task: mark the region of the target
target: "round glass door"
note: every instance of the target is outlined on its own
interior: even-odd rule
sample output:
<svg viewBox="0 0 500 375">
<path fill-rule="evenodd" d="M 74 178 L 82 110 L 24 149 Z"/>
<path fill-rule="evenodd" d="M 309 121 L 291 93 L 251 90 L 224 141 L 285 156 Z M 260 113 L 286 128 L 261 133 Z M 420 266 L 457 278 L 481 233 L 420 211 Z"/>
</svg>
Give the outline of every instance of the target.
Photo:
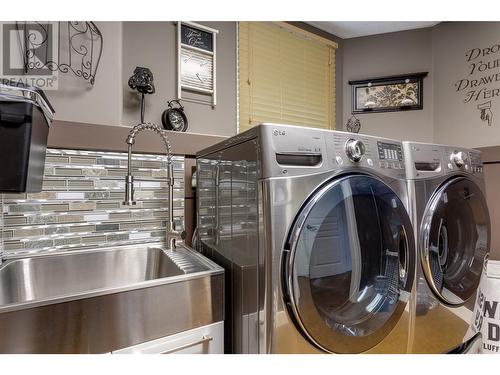
<svg viewBox="0 0 500 375">
<path fill-rule="evenodd" d="M 345 353 L 358 353 L 373 347 L 389 333 L 398 321 L 406 305 L 413 280 L 415 255 L 411 223 L 403 204 L 393 190 L 377 178 L 366 175 L 347 175 L 336 179 L 319 189 L 302 209 L 290 234 L 290 251 L 285 253 L 284 282 L 289 309 L 298 327 L 311 343 L 328 352 Z"/>
<path fill-rule="evenodd" d="M 421 235 L 421 248 L 422 267 L 429 285 L 438 298 L 443 302 L 452 305 L 459 305 L 471 298 L 476 291 L 480 280 L 484 259 L 487 254 L 489 246 L 489 217 L 486 202 L 483 194 L 477 185 L 469 179 L 463 177 L 459 177 L 448 181 L 438 189 L 430 201 L 423 217 Z"/>
</svg>

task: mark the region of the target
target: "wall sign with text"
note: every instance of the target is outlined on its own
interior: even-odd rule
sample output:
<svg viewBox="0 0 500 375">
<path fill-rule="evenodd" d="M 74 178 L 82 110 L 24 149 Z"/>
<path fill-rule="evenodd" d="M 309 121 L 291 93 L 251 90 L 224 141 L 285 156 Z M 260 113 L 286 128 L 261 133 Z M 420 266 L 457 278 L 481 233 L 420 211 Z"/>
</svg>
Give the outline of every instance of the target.
<svg viewBox="0 0 500 375">
<path fill-rule="evenodd" d="M 455 82 L 455 89 L 462 97 L 463 102 L 474 106 L 478 111 L 478 117 L 490 127 L 493 122 L 493 104 L 500 99 L 500 44 L 494 44 L 489 46 L 472 48 L 466 51 L 465 56 L 465 60 L 466 66 L 464 76 Z"/>
<path fill-rule="evenodd" d="M 187 91 L 199 93 L 211 96 L 211 105 L 216 106 L 216 37 L 219 31 L 205 26 L 190 22 L 177 22 L 177 44 L 178 66 L 178 79 L 177 98 L 182 99 L 183 91 Z"/>
</svg>

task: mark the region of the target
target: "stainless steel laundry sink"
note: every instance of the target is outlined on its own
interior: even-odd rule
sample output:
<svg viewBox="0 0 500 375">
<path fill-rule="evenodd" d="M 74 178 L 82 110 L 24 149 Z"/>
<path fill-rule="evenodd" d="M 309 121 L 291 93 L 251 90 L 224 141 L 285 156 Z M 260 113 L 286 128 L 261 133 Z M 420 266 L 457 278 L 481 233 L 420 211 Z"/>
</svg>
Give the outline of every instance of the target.
<svg viewBox="0 0 500 375">
<path fill-rule="evenodd" d="M 210 266 L 188 252 L 187 248 L 180 248 L 175 251 L 167 250 L 157 247 L 134 247 L 130 248 L 113 248 L 95 251 L 68 252 L 56 255 L 33 257 L 15 260 L 8 262 L 0 268 L 0 306 L 24 303 L 30 301 L 41 301 L 99 291 L 106 292 L 113 289 L 140 285 L 145 282 L 153 280 L 176 277 L 209 270 Z"/>
<path fill-rule="evenodd" d="M 166 249 L 160 246 L 135 245 L 101 249 L 76 251 L 50 255 L 37 255 L 27 258 L 6 260 L 0 267 L 0 353 L 103 353 L 200 326 L 223 320 L 223 269 L 188 247 L 181 245 L 174 250 Z"/>
</svg>

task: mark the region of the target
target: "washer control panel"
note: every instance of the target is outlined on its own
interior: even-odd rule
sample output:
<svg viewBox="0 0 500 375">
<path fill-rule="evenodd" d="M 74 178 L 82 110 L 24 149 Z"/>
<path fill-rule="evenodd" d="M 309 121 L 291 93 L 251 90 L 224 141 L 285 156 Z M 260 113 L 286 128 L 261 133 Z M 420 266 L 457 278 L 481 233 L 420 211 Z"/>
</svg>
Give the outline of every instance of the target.
<svg viewBox="0 0 500 375">
<path fill-rule="evenodd" d="M 354 168 L 361 167 L 371 169 L 395 178 L 405 178 L 405 169 L 404 156 L 401 142 L 394 140 L 371 136 L 337 131 L 333 132 L 325 133 L 328 157 L 329 161 L 334 168 Z"/>
<path fill-rule="evenodd" d="M 379 161 L 379 167 L 383 168 L 404 169 L 404 164 L 402 146 L 400 143 L 393 143 L 377 141 L 377 145 Z"/>
<path fill-rule="evenodd" d="M 263 124 L 243 133 L 247 140 L 257 136 L 261 138 L 262 166 L 262 174 L 263 178 L 279 176 L 300 176 L 307 174 L 341 169 L 352 170 L 360 169 L 369 170 L 396 179 L 405 179 L 405 156 L 402 142 L 392 139 L 340 131 L 335 131 L 278 124 Z"/>
</svg>

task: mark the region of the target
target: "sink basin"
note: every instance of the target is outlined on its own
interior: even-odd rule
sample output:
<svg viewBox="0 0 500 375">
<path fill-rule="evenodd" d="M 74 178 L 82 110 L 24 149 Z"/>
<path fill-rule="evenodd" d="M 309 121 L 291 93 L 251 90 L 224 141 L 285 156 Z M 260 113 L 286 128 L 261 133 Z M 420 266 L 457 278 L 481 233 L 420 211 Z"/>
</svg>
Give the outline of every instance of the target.
<svg viewBox="0 0 500 375">
<path fill-rule="evenodd" d="M 189 253 L 186 248 L 180 248 L 175 251 L 167 250 L 157 247 L 119 247 L 102 250 L 90 251 L 68 252 L 55 255 L 38 256 L 10 261 L 5 263 L 0 269 L 0 307 L 12 304 L 20 304 L 31 301 L 40 301 L 79 295 L 87 293 L 126 287 L 138 286 L 144 282 L 190 274 L 210 270 L 209 265 L 193 254 Z"/>
<path fill-rule="evenodd" d="M 145 244 L 90 250 L 71 251 L 57 254 L 34 255 L 28 258 L 6 260 L 0 267 L 0 353 L 105 353 L 224 320 L 223 305 L 224 270 L 220 267 L 189 247 L 181 245 L 174 250 L 166 249 L 160 244 L 149 245 Z"/>
</svg>

